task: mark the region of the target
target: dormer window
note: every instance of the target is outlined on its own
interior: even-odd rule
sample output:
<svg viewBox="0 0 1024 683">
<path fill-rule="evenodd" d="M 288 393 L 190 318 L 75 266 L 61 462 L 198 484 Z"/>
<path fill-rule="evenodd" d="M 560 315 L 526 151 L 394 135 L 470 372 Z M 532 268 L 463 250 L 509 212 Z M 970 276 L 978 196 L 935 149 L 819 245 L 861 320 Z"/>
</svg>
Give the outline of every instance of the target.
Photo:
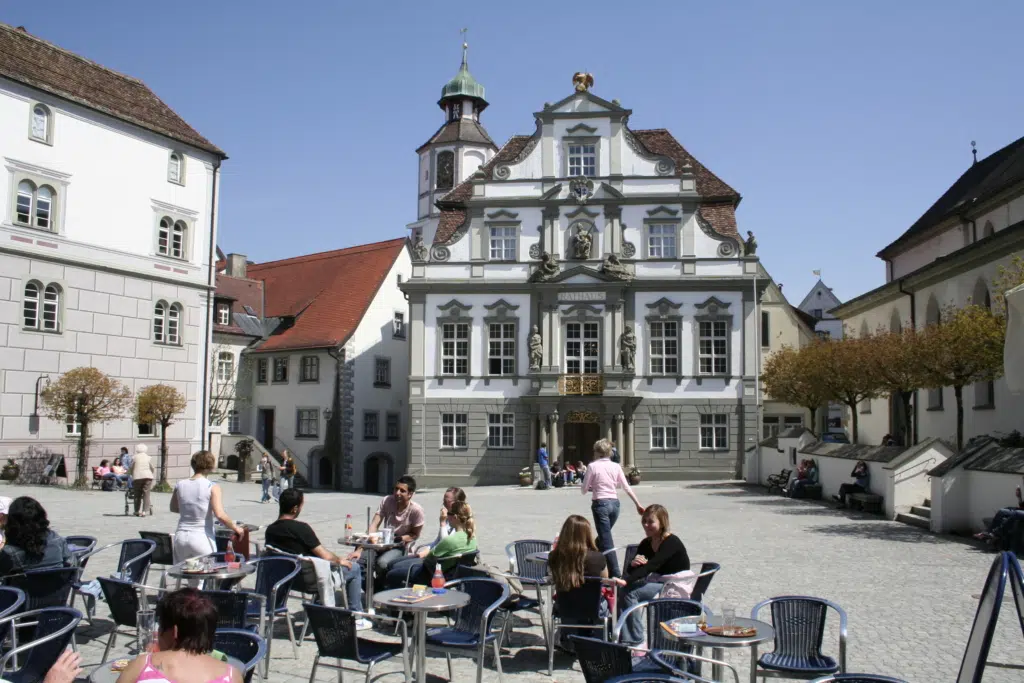
<svg viewBox="0 0 1024 683">
<path fill-rule="evenodd" d="M 216 320 L 218 325 L 230 325 L 230 304 L 223 302 L 218 302 L 216 305 Z"/>
<path fill-rule="evenodd" d="M 572 177 L 576 176 L 593 177 L 596 175 L 596 144 L 570 144 L 568 147 L 568 176 Z"/>
</svg>

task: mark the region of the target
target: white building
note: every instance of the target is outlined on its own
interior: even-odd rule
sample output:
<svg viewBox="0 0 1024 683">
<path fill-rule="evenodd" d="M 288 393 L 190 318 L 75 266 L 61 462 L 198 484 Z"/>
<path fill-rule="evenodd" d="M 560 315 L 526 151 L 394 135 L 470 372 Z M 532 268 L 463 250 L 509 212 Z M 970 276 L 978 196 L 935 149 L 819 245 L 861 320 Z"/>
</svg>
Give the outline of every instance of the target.
<svg viewBox="0 0 1024 683">
<path fill-rule="evenodd" d="M 225 154 L 181 119 L 139 80 L 110 70 L 10 26 L 0 25 L 0 135 L 7 190 L 0 194 L 0 370 L 2 384 L 0 452 L 14 458 L 31 446 L 72 454 L 79 425 L 34 417 L 40 389 L 66 370 L 93 365 L 137 391 L 150 384 L 165 383 L 177 387 L 188 399 L 187 412 L 170 429 L 170 477 L 187 475 L 189 453 L 205 443 L 204 412 L 213 282 L 211 264 L 215 240 L 219 168 Z M 125 419 L 92 428 L 92 464 L 141 439 L 159 439 L 155 428 Z"/>
<path fill-rule="evenodd" d="M 772 354 L 786 347 L 799 349 L 816 341 L 814 327 L 817 321 L 813 317 L 790 304 L 779 287 L 762 268 L 762 273 L 769 282 L 761 297 L 760 328 L 759 336 L 762 358 L 767 359 Z M 818 432 L 818 427 L 810 424 L 810 411 L 805 408 L 772 400 L 768 395 L 762 395 L 761 439 L 767 439 L 790 429 L 800 427 L 812 427 Z M 823 409 L 818 409 L 816 420 L 823 420 Z"/>
<path fill-rule="evenodd" d="M 842 339 L 844 335 L 844 322 L 832 312 L 842 303 L 830 288 L 820 279 L 820 271 L 815 271 L 819 278 L 797 308 L 815 319 L 814 331 L 820 339 Z M 827 406 L 822 415 L 818 416 L 820 424 L 814 428 L 820 434 L 826 432 L 845 433 L 843 421 L 846 409 L 842 403 L 834 402 Z"/>
<path fill-rule="evenodd" d="M 312 487 L 388 491 L 406 447 L 406 406 L 409 354 L 407 336 L 408 305 L 398 285 L 411 274 L 410 259 L 404 238 L 259 264 L 248 263 L 243 255 L 228 254 L 216 294 L 219 322 L 215 329 L 222 380 L 238 382 L 234 391 L 223 391 L 221 430 L 234 435 L 223 442 L 231 447 L 240 437 L 251 436 L 276 457 L 287 447 L 296 457 L 299 476 Z M 228 455 L 229 448 L 221 448 L 221 455 Z"/>
<path fill-rule="evenodd" d="M 485 90 L 469 73 L 464 58 L 461 72 L 441 90 L 445 126 L 419 150 L 419 219 L 410 225 L 413 247 L 412 277 L 403 285 L 411 308 L 410 446 L 406 470 L 424 481 L 441 484 L 513 482 L 542 441 L 558 461 L 590 460 L 592 444 L 601 436 L 616 440 L 625 465 L 635 464 L 647 478 L 731 477 L 742 452 L 758 438 L 759 297 L 768 281 L 758 277 L 758 262 L 739 236 L 734 215 L 740 195 L 690 155 L 665 129 L 634 131 L 628 127 L 631 111 L 591 93 L 592 77 L 578 73 L 573 93 L 535 113 L 536 133 L 514 136 L 497 153 L 479 125 Z"/>
<path fill-rule="evenodd" d="M 911 227 L 877 254 L 886 262 L 886 283 L 845 303 L 833 311 L 853 334 L 873 332 L 880 326 L 893 331 L 939 322 L 942 307 L 972 303 L 991 306 L 993 281 L 999 276 L 999 267 L 1009 265 L 1014 256 L 1024 254 L 1024 137 L 972 165 Z M 939 390 L 916 391 L 910 415 L 903 415 L 900 402 L 879 398 L 860 407 L 859 428 L 861 443 L 878 443 L 886 433 L 898 435 L 909 422 L 916 442 L 932 436 L 956 443 L 956 404 L 951 387 Z M 1011 394 L 1004 377 L 992 382 L 983 382 L 964 390 L 964 441 L 977 435 L 1024 431 L 1024 396 Z"/>
</svg>

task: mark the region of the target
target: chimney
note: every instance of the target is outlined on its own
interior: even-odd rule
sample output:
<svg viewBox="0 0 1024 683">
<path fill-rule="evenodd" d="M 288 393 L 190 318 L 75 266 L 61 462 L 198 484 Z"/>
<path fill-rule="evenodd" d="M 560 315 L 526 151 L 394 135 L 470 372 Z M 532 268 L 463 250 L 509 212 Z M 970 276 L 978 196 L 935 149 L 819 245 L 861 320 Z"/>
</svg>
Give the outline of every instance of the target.
<svg viewBox="0 0 1024 683">
<path fill-rule="evenodd" d="M 233 277 L 246 278 L 247 260 L 246 255 L 232 253 L 227 255 L 227 259 L 226 274 Z"/>
</svg>

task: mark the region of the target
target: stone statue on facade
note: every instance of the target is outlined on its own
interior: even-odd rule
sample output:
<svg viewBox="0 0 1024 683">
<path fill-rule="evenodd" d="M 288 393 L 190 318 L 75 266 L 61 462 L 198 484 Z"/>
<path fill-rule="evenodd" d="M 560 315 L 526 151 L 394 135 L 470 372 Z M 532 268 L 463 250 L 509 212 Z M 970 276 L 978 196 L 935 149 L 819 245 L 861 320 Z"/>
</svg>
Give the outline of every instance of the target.
<svg viewBox="0 0 1024 683">
<path fill-rule="evenodd" d="M 528 343 L 531 370 L 540 370 L 543 359 L 543 341 L 538 329 L 538 325 L 534 325 L 531 330 L 531 334 L 529 338 Z"/>
<path fill-rule="evenodd" d="M 412 249 L 413 260 L 422 262 L 427 260 L 428 254 L 428 250 L 424 243 L 421 235 L 417 233 L 413 242 Z"/>
<path fill-rule="evenodd" d="M 578 226 L 576 233 L 573 239 L 574 245 L 574 258 L 581 260 L 585 260 L 590 259 L 593 239 L 589 231 L 582 226 Z"/>
<path fill-rule="evenodd" d="M 743 250 L 744 256 L 752 256 L 756 254 L 757 244 L 754 234 L 748 230 L 747 233 L 747 239 L 743 243 Z"/>
<path fill-rule="evenodd" d="M 607 275 L 617 279 L 632 279 L 632 275 L 626 267 L 619 260 L 615 254 L 608 254 L 605 257 L 600 270 Z"/>
<path fill-rule="evenodd" d="M 537 281 L 541 282 L 549 280 L 559 273 L 559 266 L 557 260 L 553 258 L 549 252 L 542 252 L 540 259 L 542 260 L 537 269 L 530 278 L 533 281 Z"/>
<path fill-rule="evenodd" d="M 626 371 L 633 371 L 635 366 L 635 357 L 637 342 L 632 326 L 627 326 L 620 339 L 620 360 L 622 368 Z"/>
</svg>

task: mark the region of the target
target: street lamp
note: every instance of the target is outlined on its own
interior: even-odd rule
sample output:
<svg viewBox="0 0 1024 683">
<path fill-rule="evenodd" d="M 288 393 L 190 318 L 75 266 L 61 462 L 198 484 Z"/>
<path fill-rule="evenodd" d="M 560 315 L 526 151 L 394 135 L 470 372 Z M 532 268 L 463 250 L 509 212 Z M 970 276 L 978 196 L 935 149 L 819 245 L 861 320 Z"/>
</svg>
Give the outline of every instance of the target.
<svg viewBox="0 0 1024 683">
<path fill-rule="evenodd" d="M 326 422 L 330 422 L 333 413 L 332 409 L 328 407 L 323 410 L 323 414 Z"/>
</svg>

